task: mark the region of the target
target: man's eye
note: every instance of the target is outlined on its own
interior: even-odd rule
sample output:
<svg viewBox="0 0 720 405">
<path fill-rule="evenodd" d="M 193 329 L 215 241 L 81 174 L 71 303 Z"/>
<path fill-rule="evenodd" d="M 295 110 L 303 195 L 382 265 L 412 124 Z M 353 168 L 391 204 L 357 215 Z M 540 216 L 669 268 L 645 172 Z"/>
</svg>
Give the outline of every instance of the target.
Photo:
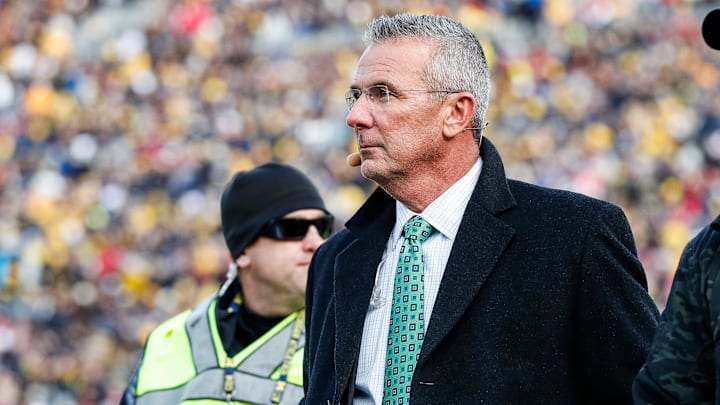
<svg viewBox="0 0 720 405">
<path fill-rule="evenodd" d="M 377 90 L 377 95 L 380 97 L 387 98 L 391 95 L 394 94 L 386 87 L 379 87 L 375 90 Z"/>
</svg>

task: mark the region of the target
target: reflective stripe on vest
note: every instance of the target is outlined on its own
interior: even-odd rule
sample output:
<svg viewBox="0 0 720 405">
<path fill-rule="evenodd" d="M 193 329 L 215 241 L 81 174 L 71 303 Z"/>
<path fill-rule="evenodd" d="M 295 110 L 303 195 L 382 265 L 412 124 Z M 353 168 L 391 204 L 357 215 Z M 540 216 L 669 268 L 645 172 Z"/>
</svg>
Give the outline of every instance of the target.
<svg viewBox="0 0 720 405">
<path fill-rule="evenodd" d="M 211 296 L 203 301 L 192 310 L 185 323 L 186 332 L 188 335 L 191 347 L 191 351 L 196 371 L 198 374 L 204 370 L 215 367 L 218 367 L 219 361 L 214 345 L 212 331 L 209 322 L 211 302 L 215 297 Z"/>
<path fill-rule="evenodd" d="M 179 385 L 169 389 L 159 387 L 155 390 L 149 389 L 137 399 L 137 404 L 177 404 L 187 400 L 206 400 L 226 403 L 226 397 L 223 388 L 224 371 L 222 365 L 227 359 L 216 328 L 209 325 L 215 324 L 214 307 L 216 297 L 211 297 L 198 304 L 187 316 L 184 323 L 184 331 L 189 341 L 191 355 L 194 362 L 196 375 L 189 380 L 178 381 Z M 264 335 L 233 357 L 233 364 L 237 364 L 234 373 L 235 382 L 231 400 L 246 403 L 267 404 L 278 382 L 270 377 L 282 363 L 297 313 L 287 317 Z M 297 404 L 303 397 L 303 387 L 287 383 L 280 404 Z M 300 339 L 296 355 L 301 360 L 305 341 L 304 331 Z"/>
<path fill-rule="evenodd" d="M 215 368 L 206 370 L 194 378 L 184 386 L 171 390 L 155 391 L 147 393 L 138 399 L 137 404 L 152 404 L 156 405 L 163 404 L 177 404 L 183 401 L 205 399 L 213 399 L 221 403 L 225 403 L 225 394 L 222 389 L 223 373 L 222 369 Z M 232 397 L 232 401 L 254 404 L 268 404 L 275 387 L 276 381 L 235 371 L 234 375 L 236 384 Z M 296 404 L 304 397 L 303 388 L 292 384 L 287 384 L 280 404 Z M 240 389 L 245 392 L 239 393 Z M 246 389 L 252 387 L 251 391 Z"/>
</svg>

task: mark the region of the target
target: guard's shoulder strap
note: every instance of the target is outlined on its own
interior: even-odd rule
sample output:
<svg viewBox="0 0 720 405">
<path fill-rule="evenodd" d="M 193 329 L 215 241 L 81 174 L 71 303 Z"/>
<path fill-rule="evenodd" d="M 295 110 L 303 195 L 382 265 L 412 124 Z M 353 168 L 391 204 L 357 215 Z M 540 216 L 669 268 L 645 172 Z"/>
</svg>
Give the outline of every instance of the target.
<svg viewBox="0 0 720 405">
<path fill-rule="evenodd" d="M 197 373 L 207 369 L 218 367 L 219 363 L 216 345 L 220 345 L 219 349 L 223 350 L 219 341 L 219 337 L 216 337 L 217 332 L 212 329 L 216 328 L 215 322 L 210 323 L 210 318 L 215 319 L 215 313 L 210 311 L 215 307 L 211 304 L 216 303 L 216 296 L 210 296 L 202 301 L 193 308 L 186 320 L 185 325 L 191 348 L 192 356 Z"/>
</svg>

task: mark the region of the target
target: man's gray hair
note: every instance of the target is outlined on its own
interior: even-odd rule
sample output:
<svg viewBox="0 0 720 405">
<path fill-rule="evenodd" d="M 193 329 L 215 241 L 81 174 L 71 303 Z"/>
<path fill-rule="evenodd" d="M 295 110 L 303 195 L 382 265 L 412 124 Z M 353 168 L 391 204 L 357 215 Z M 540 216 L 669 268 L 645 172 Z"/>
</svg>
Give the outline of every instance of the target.
<svg viewBox="0 0 720 405">
<path fill-rule="evenodd" d="M 407 38 L 426 39 L 437 44 L 436 51 L 425 69 L 424 80 L 429 88 L 436 89 L 469 91 L 476 98 L 477 107 L 472 122 L 476 139 L 480 141 L 482 130 L 489 103 L 491 85 L 488 64 L 483 50 L 476 36 L 464 25 L 448 17 L 435 15 L 417 15 L 403 13 L 391 16 L 381 16 L 370 22 L 363 37 L 364 44 L 368 46 L 388 40 Z"/>
</svg>

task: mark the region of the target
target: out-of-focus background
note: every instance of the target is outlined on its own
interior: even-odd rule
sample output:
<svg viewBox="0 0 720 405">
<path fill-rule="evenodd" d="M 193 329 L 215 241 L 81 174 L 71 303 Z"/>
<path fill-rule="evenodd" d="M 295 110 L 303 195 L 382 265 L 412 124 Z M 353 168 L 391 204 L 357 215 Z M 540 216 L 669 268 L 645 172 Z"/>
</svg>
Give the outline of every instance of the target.
<svg viewBox="0 0 720 405">
<path fill-rule="evenodd" d="M 219 194 L 232 173 L 271 160 L 285 161 L 306 171 L 318 185 L 341 226 L 374 187 L 344 161 L 355 145 L 345 119 L 344 95 L 362 48 L 360 34 L 372 16 L 399 11 L 439 13 L 458 18 L 475 32 L 485 47 L 493 72 L 494 90 L 486 135 L 501 149 L 509 176 L 534 183 L 581 192 L 620 204 L 629 218 L 653 297 L 662 309 L 682 246 L 720 211 L 720 52 L 705 46 L 700 33 L 702 19 L 717 3 L 683 0 L 534 0 L 478 1 L 392 0 L 185 0 L 0 0 L 0 404 L 116 404 L 140 355 L 146 334 L 154 325 L 217 290 L 229 260 L 219 228 Z"/>
</svg>

